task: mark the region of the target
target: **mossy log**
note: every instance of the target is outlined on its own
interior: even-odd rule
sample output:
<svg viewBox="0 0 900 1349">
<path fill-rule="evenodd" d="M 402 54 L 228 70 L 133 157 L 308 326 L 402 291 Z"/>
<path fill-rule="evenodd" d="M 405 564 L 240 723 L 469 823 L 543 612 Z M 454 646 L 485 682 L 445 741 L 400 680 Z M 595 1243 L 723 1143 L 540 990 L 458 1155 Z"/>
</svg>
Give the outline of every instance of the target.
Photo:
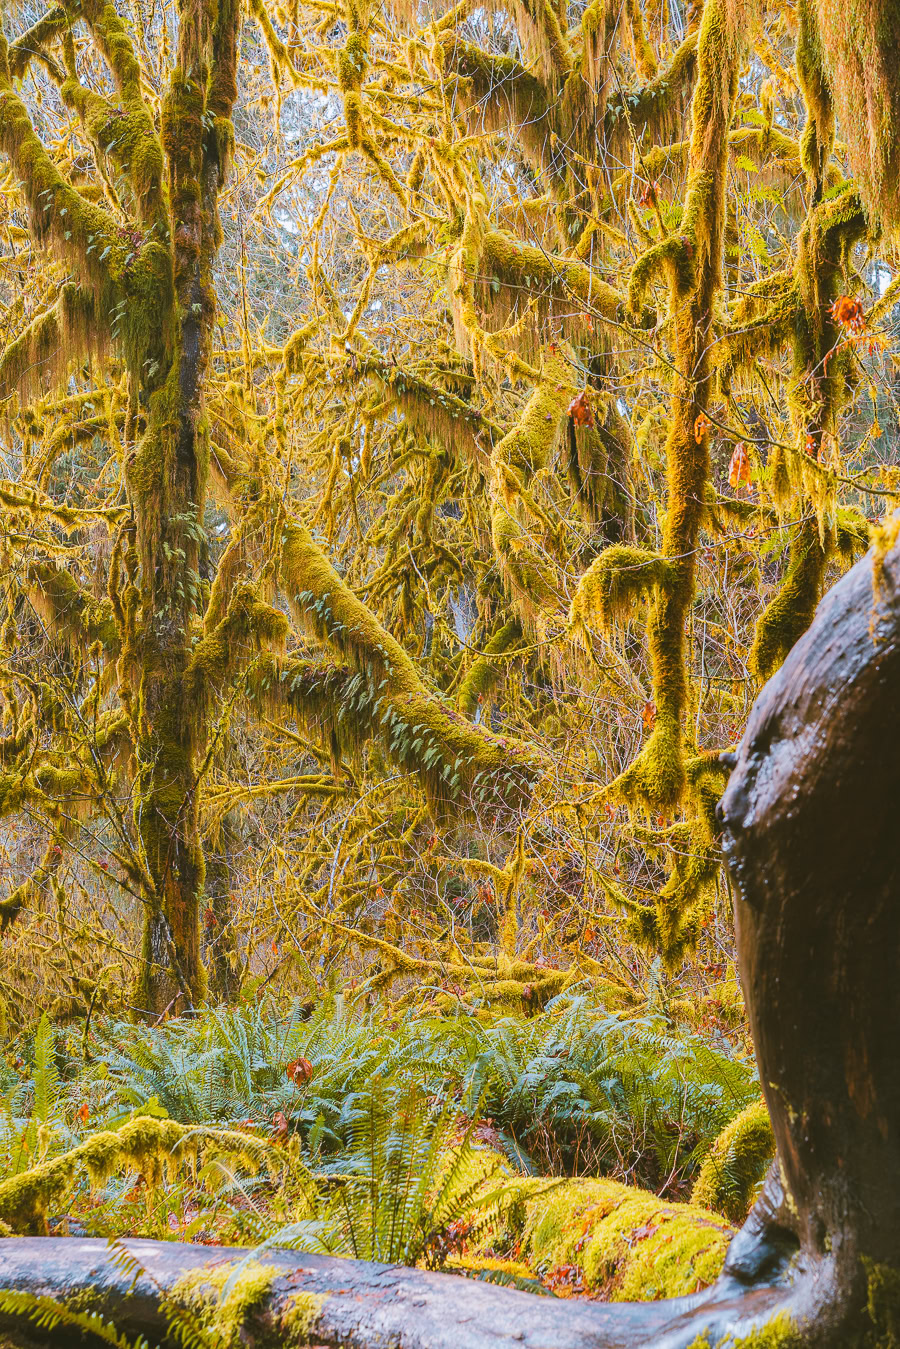
<svg viewBox="0 0 900 1349">
<path fill-rule="evenodd" d="M 778 1346 L 784 1349 L 890 1349 L 900 1324 L 900 1079 L 896 1070 L 900 993 L 895 969 L 900 935 L 900 838 L 895 819 L 900 790 L 900 721 L 895 714 L 900 675 L 900 548 L 893 530 L 889 549 L 868 554 L 825 597 L 810 628 L 756 701 L 720 809 L 736 904 L 739 965 L 778 1154 L 759 1199 L 729 1249 L 722 1273 L 710 1288 L 682 1299 L 624 1304 L 545 1299 L 444 1275 L 285 1252 L 268 1252 L 262 1263 L 273 1270 L 271 1281 L 254 1271 L 253 1296 L 241 1301 L 247 1330 L 262 1317 L 255 1344 L 268 1342 L 415 1349 L 477 1349 L 509 1343 L 565 1349 L 714 1349 Z M 104 1241 L 8 1237 L 0 1242 L 0 1288 L 91 1300 L 122 1329 L 165 1339 L 164 1299 L 191 1270 L 245 1254 L 172 1243 L 128 1243 L 144 1271 L 134 1283 Z"/>
</svg>

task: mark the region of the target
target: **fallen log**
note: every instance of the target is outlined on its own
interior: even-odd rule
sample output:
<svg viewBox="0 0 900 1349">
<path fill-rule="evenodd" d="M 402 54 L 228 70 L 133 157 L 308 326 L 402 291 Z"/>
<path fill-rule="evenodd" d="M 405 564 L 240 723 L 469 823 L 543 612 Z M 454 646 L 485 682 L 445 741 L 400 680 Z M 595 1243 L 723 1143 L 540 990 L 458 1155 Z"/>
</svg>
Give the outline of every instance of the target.
<svg viewBox="0 0 900 1349">
<path fill-rule="evenodd" d="M 344 1346 L 353 1349 L 483 1349 L 506 1344 L 543 1349 L 725 1349 L 801 1349 L 892 1349 L 900 1333 L 900 983 L 900 715 L 900 546 L 881 558 L 867 556 L 826 595 L 810 628 L 760 695 L 751 715 L 720 810 L 729 869 L 735 886 L 739 966 L 778 1153 L 762 1194 L 730 1248 L 721 1277 L 703 1294 L 665 1302 L 604 1305 L 539 1298 L 446 1275 L 277 1251 L 237 1270 L 246 1252 L 137 1241 L 125 1243 L 138 1265 L 137 1278 L 103 1241 L 12 1237 L 0 1241 L 0 1289 L 52 1296 L 100 1312 L 119 1328 L 167 1344 L 173 1305 L 229 1337 L 219 1343 Z M 26 1319 L 22 1309 L 6 1321 L 19 1333 Z"/>
</svg>

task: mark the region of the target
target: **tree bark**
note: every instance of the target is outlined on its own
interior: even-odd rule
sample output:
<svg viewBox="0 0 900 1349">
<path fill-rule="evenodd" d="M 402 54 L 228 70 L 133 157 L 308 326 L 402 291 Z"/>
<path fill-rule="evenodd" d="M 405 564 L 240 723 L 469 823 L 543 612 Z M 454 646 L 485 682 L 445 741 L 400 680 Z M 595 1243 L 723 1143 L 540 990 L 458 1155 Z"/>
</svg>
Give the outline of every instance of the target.
<svg viewBox="0 0 900 1349">
<path fill-rule="evenodd" d="M 247 1336 L 261 1343 L 299 1290 L 323 1297 L 308 1343 L 363 1348 L 387 1343 L 407 1349 L 484 1349 L 503 1343 L 560 1349 L 698 1349 L 747 1340 L 755 1346 L 891 1349 L 900 1327 L 900 1082 L 896 1047 L 900 1040 L 900 834 L 895 817 L 900 794 L 900 544 L 879 561 L 870 553 L 824 598 L 811 627 L 756 701 L 720 808 L 728 867 L 735 886 L 740 971 L 779 1153 L 761 1197 L 732 1245 L 720 1280 L 703 1294 L 671 1302 L 605 1305 L 551 1300 L 421 1271 L 281 1252 L 266 1255 L 278 1272 Z M 71 1297 L 90 1287 L 96 1307 L 125 1329 L 165 1338 L 161 1296 L 186 1269 L 244 1253 L 138 1241 L 127 1243 L 147 1272 L 129 1293 L 129 1281 L 101 1241 L 12 1238 L 0 1241 L 0 1287 Z"/>
</svg>

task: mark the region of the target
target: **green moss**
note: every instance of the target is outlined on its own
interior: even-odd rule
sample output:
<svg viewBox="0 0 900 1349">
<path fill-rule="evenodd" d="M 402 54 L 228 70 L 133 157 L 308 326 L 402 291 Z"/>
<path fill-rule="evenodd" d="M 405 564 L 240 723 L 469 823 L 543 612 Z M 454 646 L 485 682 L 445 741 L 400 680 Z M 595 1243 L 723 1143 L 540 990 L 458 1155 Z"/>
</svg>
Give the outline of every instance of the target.
<svg viewBox="0 0 900 1349">
<path fill-rule="evenodd" d="M 735 1338 L 727 1336 L 717 1342 L 716 1349 L 807 1349 L 810 1342 L 786 1313 L 782 1312 L 746 1335 Z"/>
<path fill-rule="evenodd" d="M 900 1344 L 900 1271 L 887 1265 L 863 1259 L 867 1282 L 867 1312 L 873 1331 L 862 1340 L 867 1349 L 897 1349 Z"/>
<path fill-rule="evenodd" d="M 221 1349 L 237 1349 L 246 1343 L 248 1334 L 253 1334 L 257 1321 L 261 1320 L 277 1273 L 276 1269 L 253 1260 L 205 1266 L 189 1271 L 173 1285 L 171 1297 L 194 1313 L 203 1328 Z"/>
<path fill-rule="evenodd" d="M 542 1180 L 523 1181 L 514 1185 L 516 1199 L 510 1210 L 511 1235 L 519 1240 L 521 1252 L 531 1266 L 545 1271 L 574 1264 L 582 1270 L 586 1287 L 614 1301 L 649 1301 L 688 1294 L 708 1285 L 719 1275 L 733 1231 L 726 1222 L 697 1207 L 665 1203 L 652 1194 L 611 1181 L 582 1179 L 555 1184 Z"/>
<path fill-rule="evenodd" d="M 831 96 L 824 67 L 824 57 L 814 8 L 812 0 L 800 0 L 798 7 L 798 32 L 795 56 L 795 64 L 807 112 L 807 118 L 802 135 L 800 147 L 801 160 L 816 201 L 820 200 L 826 177 L 827 163 L 833 148 L 835 120 Z"/>
<path fill-rule="evenodd" d="M 692 1202 L 721 1213 L 731 1221 L 740 1223 L 744 1221 L 774 1156 L 775 1144 L 766 1103 L 761 1101 L 749 1106 L 732 1120 L 715 1141 L 703 1163 L 692 1193 Z"/>
<path fill-rule="evenodd" d="M 814 518 L 806 518 L 792 530 L 787 570 L 778 590 L 759 618 L 749 657 L 750 668 L 762 680 L 768 679 L 783 662 L 791 648 L 810 625 L 821 595 L 827 557 L 820 540 L 817 522 Z"/>
<path fill-rule="evenodd" d="M 308 1292 L 301 1292 L 294 1294 L 286 1311 L 281 1318 L 281 1327 L 287 1338 L 286 1343 L 299 1349 L 307 1343 L 314 1332 L 326 1300 L 324 1296 Z"/>
<path fill-rule="evenodd" d="M 591 632 L 598 631 L 610 636 L 616 626 L 625 622 L 631 617 L 640 600 L 645 600 L 653 596 L 657 590 L 671 583 L 675 576 L 675 570 L 664 557 L 636 547 L 614 544 L 599 555 L 580 579 L 570 607 L 569 624 L 571 630 L 588 641 Z"/>
<path fill-rule="evenodd" d="M 522 636 L 522 629 L 518 620 L 512 619 L 499 627 L 488 641 L 483 654 L 474 661 L 461 682 L 457 695 L 457 705 L 460 711 L 469 717 L 473 717 L 478 706 L 487 699 L 502 679 L 510 662 L 491 659 L 508 652 L 518 644 Z"/>
<path fill-rule="evenodd" d="M 117 1131 L 101 1131 L 65 1153 L 0 1183 L 0 1218 L 18 1232 L 42 1231 L 51 1210 L 63 1203 L 72 1185 L 80 1178 L 88 1178 L 93 1185 L 101 1185 L 120 1169 L 128 1169 L 144 1176 L 150 1186 L 159 1184 L 165 1175 L 172 1176 L 184 1162 L 195 1164 L 200 1151 L 207 1149 L 231 1154 L 250 1170 L 256 1171 L 267 1158 L 266 1146 L 248 1135 L 232 1131 L 182 1125 L 172 1120 L 140 1117 L 130 1121 Z"/>
</svg>

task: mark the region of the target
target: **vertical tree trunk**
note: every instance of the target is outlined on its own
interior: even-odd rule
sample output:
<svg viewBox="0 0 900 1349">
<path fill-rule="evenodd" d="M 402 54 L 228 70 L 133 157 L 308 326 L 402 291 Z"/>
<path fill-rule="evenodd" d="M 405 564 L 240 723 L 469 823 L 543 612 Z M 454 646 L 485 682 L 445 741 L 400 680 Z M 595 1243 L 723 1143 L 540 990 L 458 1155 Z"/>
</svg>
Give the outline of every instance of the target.
<svg viewBox="0 0 900 1349">
<path fill-rule="evenodd" d="M 235 1002 L 240 988 L 240 978 L 234 963 L 237 946 L 233 925 L 234 915 L 231 901 L 233 852 L 240 839 L 237 812 L 228 811 L 222 819 L 214 846 L 207 847 L 206 866 L 206 898 L 207 906 L 206 957 L 211 995 L 227 1003 Z"/>
<path fill-rule="evenodd" d="M 183 682 L 192 651 L 192 623 L 200 608 L 199 547 L 207 489 L 209 449 L 204 393 L 215 307 L 212 267 L 221 239 L 217 202 L 228 168 L 233 134 L 229 118 L 236 93 L 235 65 L 240 19 L 239 6 L 224 0 L 216 8 L 201 3 L 181 9 L 177 58 L 163 112 L 162 141 L 168 165 L 174 268 L 174 339 L 169 367 L 142 388 L 148 411 L 147 429 L 129 471 L 128 482 L 136 519 L 142 581 L 143 620 L 140 638 L 138 723 L 140 772 L 136 792 L 136 817 L 155 891 L 148 909 L 144 938 L 144 970 L 137 996 L 138 1005 L 153 1013 L 183 1011 L 206 995 L 206 976 L 201 957 L 200 914 L 205 868 L 199 822 L 198 771 L 205 736 L 204 711 Z"/>
<path fill-rule="evenodd" d="M 900 552 L 895 546 L 880 568 L 870 557 L 855 567 L 822 601 L 812 627 L 756 702 L 722 806 L 729 869 L 737 887 L 736 915 L 742 976 L 763 1082 L 778 1145 L 778 1160 L 762 1198 L 728 1263 L 736 1275 L 755 1273 L 744 1252 L 758 1260 L 768 1250 L 792 1255 L 803 1294 L 796 1312 L 812 1317 L 816 1345 L 893 1344 L 900 1321 L 900 999 L 900 832 L 896 820 L 900 791 Z"/>
</svg>

